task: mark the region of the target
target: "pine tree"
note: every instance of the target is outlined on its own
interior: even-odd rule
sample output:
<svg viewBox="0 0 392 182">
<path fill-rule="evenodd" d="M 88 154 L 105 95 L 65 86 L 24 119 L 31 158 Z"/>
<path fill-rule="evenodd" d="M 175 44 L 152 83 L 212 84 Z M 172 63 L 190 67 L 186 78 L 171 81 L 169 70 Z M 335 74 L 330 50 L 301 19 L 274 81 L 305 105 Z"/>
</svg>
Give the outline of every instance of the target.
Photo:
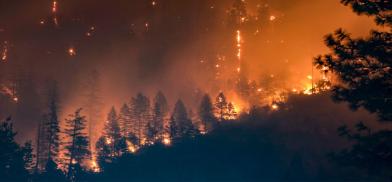
<svg viewBox="0 0 392 182">
<path fill-rule="evenodd" d="M 142 145 L 146 142 L 146 137 L 147 125 L 151 118 L 150 103 L 149 98 L 140 93 L 134 98 L 133 97 L 131 102 L 132 108 L 132 116 L 133 118 L 136 122 L 136 135 L 139 140 L 139 144 Z"/>
<path fill-rule="evenodd" d="M 231 102 L 228 104 L 227 111 L 228 119 L 231 119 L 232 120 L 237 118 L 237 111 L 236 111 L 234 106 Z"/>
<path fill-rule="evenodd" d="M 168 106 L 167 101 L 163 93 L 159 91 L 155 97 L 154 100 L 154 104 L 152 114 L 152 118 L 148 124 L 147 130 L 147 134 L 150 141 L 154 141 L 160 139 L 162 139 L 164 131 L 165 121 L 168 111 Z"/>
<path fill-rule="evenodd" d="M 221 92 L 216 98 L 215 105 L 216 115 L 218 116 L 219 120 L 220 121 L 224 121 L 227 116 L 228 112 L 227 114 L 227 105 L 228 105 L 225 95 Z"/>
<path fill-rule="evenodd" d="M 66 119 L 66 126 L 65 133 L 69 140 L 65 147 L 66 151 L 65 156 L 69 159 L 68 166 L 68 178 L 74 181 L 75 175 L 75 164 L 81 165 L 84 161 L 84 160 L 88 159 L 91 154 L 89 147 L 89 142 L 87 134 L 85 133 L 86 127 L 86 121 L 85 116 L 81 116 L 81 109 L 79 109 L 72 115 L 70 115 L 70 119 Z"/>
<path fill-rule="evenodd" d="M 48 97 L 49 101 L 48 106 L 48 120 L 46 124 L 45 122 L 45 129 L 47 133 L 46 135 L 47 137 L 47 142 L 48 148 L 47 159 L 53 159 L 55 162 L 57 159 L 57 155 L 59 151 L 59 134 L 60 130 L 59 123 L 58 115 L 59 113 L 58 98 L 57 83 L 53 82 L 48 92 Z"/>
<path fill-rule="evenodd" d="M 112 107 L 112 108 L 108 115 L 107 120 L 104 127 L 104 136 L 107 144 L 109 145 L 110 149 L 110 156 L 117 157 L 121 156 L 121 155 L 126 149 L 126 145 L 124 137 L 121 134 L 121 132 L 116 111 L 114 107 Z"/>
<path fill-rule="evenodd" d="M 197 133 L 197 131 L 194 126 L 191 120 L 189 119 L 185 106 L 181 100 L 178 100 L 175 105 L 175 107 L 170 120 L 170 134 L 173 139 L 178 139 L 184 137 L 194 137 Z"/>
<path fill-rule="evenodd" d="M 39 122 L 38 125 L 37 129 L 36 148 L 36 152 L 35 169 L 35 173 L 41 172 L 45 169 L 46 163 L 48 159 L 48 152 L 49 152 L 47 136 L 48 133 L 46 129 L 46 124 L 48 121 L 48 116 L 45 114 Z"/>
<path fill-rule="evenodd" d="M 13 131 L 13 126 L 11 118 L 6 118 L 8 119 L 0 124 L 0 172 L 1 180 L 8 181 L 27 181 L 28 176 L 28 172 L 26 169 L 26 167 L 31 160 L 31 153 L 30 149 L 21 147 L 15 142 L 14 137 L 16 136 L 16 132 Z"/>
<path fill-rule="evenodd" d="M 356 14 L 374 17 L 377 24 L 386 27 L 384 31 L 378 30 L 372 30 L 369 37 L 365 38 L 354 38 L 342 29 L 338 29 L 335 33 L 327 35 L 325 39 L 325 43 L 332 51 L 333 53 L 319 56 L 315 59 L 315 63 L 318 68 L 322 70 L 326 68 L 330 71 L 335 74 L 340 84 L 334 85 L 333 92 L 334 99 L 338 101 L 347 101 L 354 110 L 362 107 L 373 113 L 378 114 L 380 121 L 392 121 L 392 54 L 391 50 L 392 44 L 392 35 L 391 31 L 392 23 L 392 7 L 390 1 L 358 0 L 342 0 L 341 2 L 345 5 L 351 6 Z M 340 152 L 340 153 L 332 155 L 335 160 L 341 164 L 359 167 L 380 175 L 390 174 L 392 167 L 391 163 L 386 161 L 392 161 L 391 151 L 392 133 L 390 129 L 381 130 L 373 133 L 361 123 L 356 126 L 357 130 L 354 134 L 344 126 L 338 129 L 340 135 L 345 137 L 353 142 L 353 146 Z M 390 175 L 385 177 L 390 179 Z"/>
<path fill-rule="evenodd" d="M 216 126 L 217 122 L 217 120 L 214 114 L 214 107 L 211 100 L 210 96 L 207 94 L 205 94 L 202 99 L 198 112 L 199 118 L 204 126 L 206 132 L 210 131 Z"/>
<path fill-rule="evenodd" d="M 131 111 L 127 104 L 123 104 L 123 105 L 120 110 L 119 118 L 118 118 L 121 130 L 121 134 L 126 137 L 128 137 L 131 133 L 132 124 L 131 117 Z"/>
</svg>

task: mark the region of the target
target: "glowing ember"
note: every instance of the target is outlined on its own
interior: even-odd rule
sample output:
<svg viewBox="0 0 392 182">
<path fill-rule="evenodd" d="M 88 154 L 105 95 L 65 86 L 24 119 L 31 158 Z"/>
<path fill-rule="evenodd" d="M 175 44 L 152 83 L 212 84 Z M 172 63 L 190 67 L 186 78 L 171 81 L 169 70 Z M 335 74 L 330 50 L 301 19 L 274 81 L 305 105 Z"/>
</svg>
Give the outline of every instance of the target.
<svg viewBox="0 0 392 182">
<path fill-rule="evenodd" d="M 95 159 L 94 158 L 91 162 L 91 165 L 90 166 L 93 172 L 97 173 L 100 172 L 100 169 Z"/>
<path fill-rule="evenodd" d="M 1 60 L 5 62 L 7 60 L 8 56 L 8 44 L 5 40 L 3 47 L 3 49 L 1 55 Z"/>
<path fill-rule="evenodd" d="M 165 137 L 162 141 L 164 145 L 168 146 L 171 145 L 171 139 L 167 137 Z"/>
<path fill-rule="evenodd" d="M 128 148 L 127 148 L 130 153 L 134 153 L 137 152 L 138 148 L 139 147 L 135 146 L 132 142 L 128 141 L 126 141 L 127 145 Z"/>
<path fill-rule="evenodd" d="M 152 6 L 156 6 L 158 4 L 154 1 L 151 2 Z"/>
<path fill-rule="evenodd" d="M 53 1 L 52 4 L 52 13 L 56 13 L 57 11 L 57 1 Z"/>
<path fill-rule="evenodd" d="M 276 16 L 272 15 L 269 17 L 270 22 L 271 21 L 272 21 L 276 20 Z"/>
<path fill-rule="evenodd" d="M 277 109 L 278 111 L 279 107 L 277 104 L 272 104 L 271 107 L 271 109 L 276 111 Z"/>
<path fill-rule="evenodd" d="M 71 56 L 76 56 L 76 50 L 72 47 L 71 46 L 68 50 L 68 54 Z"/>
</svg>

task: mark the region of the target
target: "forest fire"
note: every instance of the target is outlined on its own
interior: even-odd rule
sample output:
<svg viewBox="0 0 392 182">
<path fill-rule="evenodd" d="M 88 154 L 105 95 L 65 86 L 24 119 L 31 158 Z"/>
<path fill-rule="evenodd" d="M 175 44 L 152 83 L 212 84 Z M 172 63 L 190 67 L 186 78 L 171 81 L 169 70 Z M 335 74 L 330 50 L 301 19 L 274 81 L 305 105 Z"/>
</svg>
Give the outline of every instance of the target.
<svg viewBox="0 0 392 182">
<path fill-rule="evenodd" d="M 96 1 L 92 0 L 76 1 L 49 0 L 45 1 L 1 2 L 0 11 L 0 70 L 0 119 L 5 120 L 0 126 L 0 133 L 6 140 L 0 141 L 0 148 L 8 152 L 0 160 L 0 176 L 6 176 L 5 181 L 77 181 L 124 181 L 122 177 L 138 181 L 150 181 L 147 174 L 157 173 L 161 180 L 176 181 L 210 181 L 205 175 L 223 175 L 213 179 L 223 181 L 253 180 L 254 176 L 246 174 L 264 170 L 283 171 L 278 181 L 290 180 L 295 166 L 310 175 L 309 181 L 329 181 L 314 177 L 320 174 L 329 175 L 330 166 L 316 166 L 313 156 L 324 156 L 320 152 L 335 147 L 338 136 L 331 136 L 338 126 L 351 122 L 351 113 L 370 114 L 369 118 L 390 119 L 390 63 L 390 51 L 385 50 L 390 40 L 390 31 L 385 31 L 390 25 L 390 7 L 383 1 L 363 0 L 367 3 L 357 3 L 353 0 L 344 1 L 343 5 L 351 7 L 358 14 L 373 17 L 377 20 L 359 18 L 338 2 L 319 0 L 315 1 L 263 0 L 172 0 Z M 359 124 L 354 129 L 343 126 L 339 128 L 339 137 L 347 137 L 351 142 L 372 148 L 371 144 L 359 140 L 368 137 L 378 137 L 375 129 Z M 280 164 L 265 164 L 262 169 L 251 163 L 270 158 Z M 329 103 L 331 95 L 339 102 L 345 102 L 358 111 L 344 110 L 343 104 Z M 357 35 L 364 37 L 367 28 L 382 27 L 371 32 L 369 38 L 352 38 Z M 360 9 L 369 3 L 377 4 L 378 10 Z M 345 26 L 325 37 L 327 30 L 341 25 Z M 10 174 L 19 174 L 29 180 L 13 179 Z M 328 111 L 329 107 L 343 111 L 341 115 Z M 229 175 L 220 169 L 228 169 L 238 172 Z M 9 142 L 29 140 L 25 145 Z M 225 166 L 213 162 L 224 161 Z M 320 103 L 329 106 L 319 108 Z M 183 170 L 178 168 L 177 164 L 184 166 Z M 335 120 L 326 124 L 326 119 Z M 187 178 L 178 177 L 177 172 Z M 325 142 L 328 146 L 318 145 Z"/>
</svg>

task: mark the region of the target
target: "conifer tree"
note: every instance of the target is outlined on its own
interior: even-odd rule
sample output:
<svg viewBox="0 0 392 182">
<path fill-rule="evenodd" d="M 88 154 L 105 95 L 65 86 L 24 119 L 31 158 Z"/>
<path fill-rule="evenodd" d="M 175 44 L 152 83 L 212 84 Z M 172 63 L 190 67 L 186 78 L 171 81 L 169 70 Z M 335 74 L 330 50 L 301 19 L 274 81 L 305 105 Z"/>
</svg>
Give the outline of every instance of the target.
<svg viewBox="0 0 392 182">
<path fill-rule="evenodd" d="M 193 137 L 196 135 L 197 131 L 192 122 L 189 118 L 184 104 L 181 100 L 178 100 L 175 105 L 175 107 L 170 120 L 170 134 L 173 139 L 178 139 L 184 137 Z"/>
<path fill-rule="evenodd" d="M 225 96 L 222 92 L 216 97 L 215 106 L 216 114 L 219 119 L 219 121 L 224 121 L 227 116 L 227 106 L 228 104 Z"/>
<path fill-rule="evenodd" d="M 147 125 L 151 118 L 150 102 L 148 97 L 147 97 L 140 93 L 138 93 L 136 97 L 132 98 L 131 104 L 132 106 L 132 116 L 136 123 L 135 122 L 136 128 L 136 135 L 139 140 L 139 144 L 142 145 L 145 141 L 146 143 L 146 137 Z"/>
<path fill-rule="evenodd" d="M 161 139 L 163 136 L 165 122 L 168 111 L 168 106 L 167 101 L 163 93 L 159 91 L 155 97 L 154 100 L 154 104 L 152 114 L 152 118 L 148 124 L 147 131 L 148 138 L 152 141 L 159 139 Z"/>
<path fill-rule="evenodd" d="M 373 0 L 340 0 L 344 5 L 349 6 L 359 15 L 366 15 L 374 18 L 377 24 L 386 28 L 383 30 L 372 30 L 369 37 L 365 38 L 354 38 L 349 34 L 340 28 L 335 32 L 326 36 L 325 41 L 326 45 L 332 50 L 332 53 L 320 56 L 315 59 L 316 66 L 321 70 L 328 70 L 336 75 L 338 83 L 333 86 L 333 96 L 336 101 L 347 101 L 354 110 L 362 107 L 373 113 L 378 114 L 380 121 L 392 121 L 392 54 L 391 50 L 392 44 L 392 13 L 391 1 Z M 390 174 L 392 167 L 391 163 L 386 161 L 392 161 L 391 151 L 392 133 L 391 129 L 384 129 L 374 133 L 361 122 L 356 127 L 356 133 L 348 130 L 346 125 L 338 129 L 340 135 L 345 137 L 354 143 L 352 148 L 346 149 L 332 156 L 338 163 L 362 168 L 379 175 Z"/>
<path fill-rule="evenodd" d="M 11 118 L 7 118 L 4 122 L 0 123 L 0 172 L 1 180 L 8 181 L 28 181 L 28 172 L 26 169 L 32 159 L 31 152 L 27 143 L 26 148 L 19 146 L 15 141 L 14 137 L 16 136 L 16 132 L 14 132 L 12 123 Z"/>
<path fill-rule="evenodd" d="M 110 151 L 110 156 L 117 157 L 121 156 L 121 155 L 126 149 L 126 143 L 124 138 L 121 134 L 121 132 L 118 120 L 118 116 L 116 111 L 114 107 L 113 106 L 108 115 L 107 120 L 104 126 L 104 136 L 106 141 L 105 142 L 109 145 Z"/>
<path fill-rule="evenodd" d="M 216 126 L 217 122 L 217 120 L 214 114 L 214 107 L 211 100 L 210 96 L 207 94 L 206 93 L 203 97 L 201 102 L 199 108 L 198 112 L 199 118 L 204 126 L 206 132 L 210 131 Z"/>
<path fill-rule="evenodd" d="M 59 124 L 58 113 L 59 115 L 58 93 L 57 82 L 52 82 L 48 92 L 48 115 L 47 113 L 48 119 L 46 124 L 45 122 L 45 129 L 47 133 L 46 135 L 47 137 L 47 142 L 48 148 L 47 159 L 53 159 L 55 162 L 57 159 L 57 155 L 59 151 L 59 135 L 60 129 Z"/>
<path fill-rule="evenodd" d="M 66 126 L 65 133 L 69 139 L 65 147 L 66 151 L 65 156 L 69 159 L 68 166 L 68 178 L 74 181 L 76 169 L 75 168 L 76 165 L 81 165 L 84 161 L 90 157 L 91 153 L 89 149 L 89 142 L 87 134 L 85 133 L 87 120 L 86 122 L 85 116 L 81 116 L 81 109 L 78 109 L 74 114 L 70 115 L 70 119 L 66 119 Z"/>
</svg>

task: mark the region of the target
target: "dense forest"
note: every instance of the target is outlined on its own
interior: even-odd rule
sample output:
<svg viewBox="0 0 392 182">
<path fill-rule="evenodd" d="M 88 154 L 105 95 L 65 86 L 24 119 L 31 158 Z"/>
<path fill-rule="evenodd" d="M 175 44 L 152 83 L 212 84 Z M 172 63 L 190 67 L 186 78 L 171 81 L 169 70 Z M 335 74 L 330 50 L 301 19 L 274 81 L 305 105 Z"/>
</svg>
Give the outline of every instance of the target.
<svg viewBox="0 0 392 182">
<path fill-rule="evenodd" d="M 195 104 L 189 104 L 180 96 L 172 103 L 162 90 L 153 94 L 140 92 L 123 100 L 121 106 L 112 106 L 108 112 L 101 113 L 101 100 L 99 87 L 100 73 L 95 70 L 90 73 L 84 86 L 84 106 L 74 110 L 62 121 L 62 103 L 66 102 L 60 95 L 59 82 L 54 79 L 47 80 L 45 84 L 45 99 L 41 102 L 44 112 L 38 109 L 32 109 L 24 113 L 28 116 L 39 115 L 38 128 L 30 128 L 36 137 L 23 143 L 16 140 L 19 133 L 14 126 L 19 116 L 10 116 L 0 120 L 0 181 L 59 181 L 249 181 L 387 181 L 392 179 L 391 151 L 392 129 L 390 125 L 392 118 L 392 37 L 391 33 L 392 19 L 392 3 L 388 0 L 341 0 L 342 5 L 348 6 L 357 14 L 374 18 L 377 28 L 366 37 L 356 38 L 341 28 L 325 36 L 324 41 L 331 52 L 314 57 L 313 63 L 323 78 L 317 81 L 310 75 L 311 86 L 302 90 L 293 89 L 282 94 L 279 82 L 280 77 L 269 75 L 257 82 L 248 79 L 242 60 L 242 40 L 240 29 L 253 29 L 256 25 L 265 22 L 246 15 L 245 0 L 236 0 L 228 13 L 230 25 L 236 32 L 236 59 L 240 62 L 235 80 L 230 80 L 236 93 L 249 107 L 241 107 L 231 92 L 223 89 L 216 93 L 198 90 L 190 94 Z M 276 16 L 269 16 L 262 11 L 257 13 L 266 21 L 275 21 Z M 8 102 L 19 102 L 13 90 L 6 90 L 12 97 Z M 53 15 L 57 12 L 57 1 L 53 1 Z M 76 56 L 75 49 L 68 49 L 70 56 Z M 31 103 L 37 104 L 35 97 L 29 97 Z M 3 51 L 3 62 L 7 58 Z M 266 11 L 267 6 L 258 9 Z M 151 6 L 157 6 L 154 0 Z M 145 23 L 147 30 L 150 25 Z M 58 24 L 55 16 L 54 23 Z"/>
</svg>

